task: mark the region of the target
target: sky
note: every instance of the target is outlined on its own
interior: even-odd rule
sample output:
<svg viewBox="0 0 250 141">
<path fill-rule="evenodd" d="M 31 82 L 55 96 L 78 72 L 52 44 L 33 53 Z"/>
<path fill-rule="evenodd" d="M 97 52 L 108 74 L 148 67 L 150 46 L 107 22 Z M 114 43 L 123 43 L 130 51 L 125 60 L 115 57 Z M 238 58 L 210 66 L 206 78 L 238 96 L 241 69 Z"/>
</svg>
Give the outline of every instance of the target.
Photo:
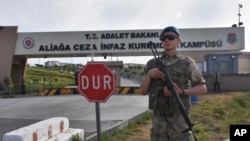
<svg viewBox="0 0 250 141">
<path fill-rule="evenodd" d="M 240 9 L 240 20 L 245 28 L 245 51 L 250 51 L 250 19 L 248 13 L 250 13 L 250 0 L 176 0 L 172 1 L 168 0 L 0 0 L 0 26 L 18 26 L 18 32 L 46 32 L 69 31 L 90 31 L 113 30 L 130 30 L 153 29 L 162 29 L 167 26 L 173 25 L 179 28 L 203 28 L 226 27 L 230 27 L 234 24 L 238 24 L 239 20 L 239 9 Z M 44 64 L 44 62 L 53 60 L 68 63 L 79 63 L 84 64 L 88 61 L 91 61 L 92 58 L 86 58 L 44 58 L 28 59 L 28 64 Z M 119 57 L 103 59 L 103 57 L 97 57 L 93 58 L 95 61 L 123 61 L 123 63 L 132 63 L 145 64 L 151 57 L 134 57 Z M 239 8 L 239 3 L 242 4 L 242 8 Z"/>
</svg>

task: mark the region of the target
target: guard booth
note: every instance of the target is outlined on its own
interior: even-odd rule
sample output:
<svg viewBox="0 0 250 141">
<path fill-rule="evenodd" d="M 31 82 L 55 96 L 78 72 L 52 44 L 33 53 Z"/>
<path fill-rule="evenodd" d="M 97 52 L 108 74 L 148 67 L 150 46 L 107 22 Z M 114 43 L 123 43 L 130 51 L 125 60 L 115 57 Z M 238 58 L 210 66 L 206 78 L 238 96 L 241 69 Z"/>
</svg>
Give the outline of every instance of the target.
<svg viewBox="0 0 250 141">
<path fill-rule="evenodd" d="M 110 69 L 115 73 L 116 85 L 118 87 L 122 86 L 121 85 L 121 76 L 120 78 L 121 74 L 121 71 L 123 67 L 123 62 L 121 61 L 108 61 L 104 62 L 101 63 L 103 63 Z"/>
<path fill-rule="evenodd" d="M 120 87 L 121 85 L 121 80 L 120 75 L 121 77 L 121 71 L 123 67 L 123 61 L 100 61 L 100 63 L 104 63 L 107 67 L 115 73 L 115 78 L 116 82 L 115 83 L 117 87 Z M 96 60 L 95 63 L 97 63 Z"/>
</svg>

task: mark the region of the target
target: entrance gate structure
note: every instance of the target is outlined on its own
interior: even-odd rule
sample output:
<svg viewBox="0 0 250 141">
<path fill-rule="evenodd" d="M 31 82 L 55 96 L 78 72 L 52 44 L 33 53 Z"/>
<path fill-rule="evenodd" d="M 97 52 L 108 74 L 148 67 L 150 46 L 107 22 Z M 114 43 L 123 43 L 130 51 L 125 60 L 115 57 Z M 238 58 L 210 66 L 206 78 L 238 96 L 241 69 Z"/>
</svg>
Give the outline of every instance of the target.
<svg viewBox="0 0 250 141">
<path fill-rule="evenodd" d="M 151 50 L 149 47 L 152 43 L 159 51 L 163 49 L 159 39 L 161 29 L 137 30 L 121 30 L 99 31 L 89 31 L 55 32 L 28 32 L 18 33 L 18 26 L 5 26 L 0 29 L 0 75 L 0 82 L 4 87 L 3 80 L 5 75 L 10 75 L 15 88 L 19 88 L 21 84 L 21 78 L 25 76 L 25 70 L 28 57 L 29 58 L 67 57 L 89 57 L 93 53 L 97 56 L 103 56 L 104 58 L 107 56 L 152 56 Z M 181 52 L 185 55 L 188 55 L 194 58 L 196 62 L 201 63 L 202 69 L 206 66 L 206 60 L 204 57 L 206 53 L 220 52 L 239 51 L 245 49 L 244 40 L 244 27 L 223 27 L 221 28 L 208 28 L 186 29 L 180 29 L 181 37 L 182 41 L 178 49 Z"/>
</svg>

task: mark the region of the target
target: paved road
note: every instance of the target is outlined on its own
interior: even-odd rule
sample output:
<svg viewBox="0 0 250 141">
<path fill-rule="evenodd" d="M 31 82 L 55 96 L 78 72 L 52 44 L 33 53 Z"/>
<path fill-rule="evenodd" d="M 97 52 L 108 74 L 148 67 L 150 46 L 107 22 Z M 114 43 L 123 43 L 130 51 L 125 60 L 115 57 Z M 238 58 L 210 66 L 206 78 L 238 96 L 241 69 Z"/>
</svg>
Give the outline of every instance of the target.
<svg viewBox="0 0 250 141">
<path fill-rule="evenodd" d="M 94 140 L 96 129 L 96 120 L 95 103 L 91 103 L 86 100 L 83 96 L 79 95 L 72 95 L 68 96 L 37 96 L 29 97 L 7 98 L 0 98 L 0 141 L 5 133 L 16 129 L 48 118 L 60 116 L 69 118 L 71 128 L 81 128 L 85 130 L 85 137 Z M 116 129 L 125 126 L 128 122 L 132 121 L 137 117 L 144 113 L 148 110 L 148 96 L 134 95 L 112 95 L 106 103 L 100 103 L 101 122 L 101 126 L 102 130 L 107 130 L 111 132 Z M 126 85 L 130 83 L 133 85 L 139 85 L 127 80 L 122 80 L 122 84 Z"/>
<path fill-rule="evenodd" d="M 127 79 L 121 78 L 121 86 L 138 86 L 141 84 L 137 84 L 139 83 L 135 80 Z"/>
</svg>

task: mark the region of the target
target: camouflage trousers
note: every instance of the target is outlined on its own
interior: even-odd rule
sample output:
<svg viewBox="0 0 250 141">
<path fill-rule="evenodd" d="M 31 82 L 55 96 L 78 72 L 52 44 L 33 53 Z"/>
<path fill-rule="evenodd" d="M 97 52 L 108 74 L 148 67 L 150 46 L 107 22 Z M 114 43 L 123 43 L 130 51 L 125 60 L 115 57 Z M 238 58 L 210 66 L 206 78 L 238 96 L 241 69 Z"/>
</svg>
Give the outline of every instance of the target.
<svg viewBox="0 0 250 141">
<path fill-rule="evenodd" d="M 193 136 L 191 131 L 184 133 L 177 132 L 170 127 L 165 120 L 158 112 L 154 112 L 153 114 L 152 121 L 151 137 L 151 141 L 194 141 Z M 183 130 L 187 129 L 188 125 L 187 127 L 185 120 L 182 115 L 183 114 L 173 114 L 175 115 L 167 116 L 167 118 L 172 125 L 179 131 L 183 131 Z"/>
</svg>

